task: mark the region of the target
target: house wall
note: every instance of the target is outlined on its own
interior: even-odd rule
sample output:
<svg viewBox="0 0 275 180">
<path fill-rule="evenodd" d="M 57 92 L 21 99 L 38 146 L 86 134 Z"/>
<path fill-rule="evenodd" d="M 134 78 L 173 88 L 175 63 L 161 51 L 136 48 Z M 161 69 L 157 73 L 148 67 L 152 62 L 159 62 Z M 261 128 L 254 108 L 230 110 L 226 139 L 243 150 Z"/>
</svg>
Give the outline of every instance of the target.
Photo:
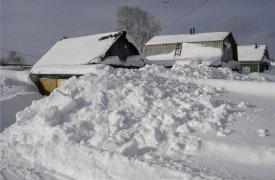
<svg viewBox="0 0 275 180">
<path fill-rule="evenodd" d="M 223 41 L 206 41 L 202 42 L 190 42 L 193 44 L 199 44 L 205 47 L 211 47 L 218 48 L 222 49 L 223 45 Z"/>
<path fill-rule="evenodd" d="M 146 45 L 144 49 L 145 56 L 150 56 L 162 54 L 168 54 L 175 50 L 177 45 L 177 43 L 171 43 L 167 44 L 162 44 L 150 45 Z M 223 45 L 223 41 L 207 41 L 203 42 L 192 42 L 192 44 L 199 44 L 206 47 L 210 47 L 219 48 L 221 49 Z"/>
<path fill-rule="evenodd" d="M 255 63 L 245 62 L 241 62 L 240 65 L 241 72 L 242 72 L 242 68 L 245 67 L 249 67 L 250 68 L 250 72 L 259 72 L 260 68 L 260 67 L 259 63 Z"/>
<path fill-rule="evenodd" d="M 145 56 L 151 56 L 161 54 L 168 54 L 175 50 L 177 45 L 177 43 L 172 43 L 168 44 L 164 44 L 150 45 L 145 46 L 144 49 Z"/>
<path fill-rule="evenodd" d="M 237 45 L 232 35 L 230 34 L 229 33 L 228 37 L 223 40 L 219 41 L 209 41 L 195 42 L 191 42 L 189 43 L 195 44 L 199 44 L 203 46 L 208 47 L 218 48 L 223 50 L 223 54 L 222 61 L 228 62 L 230 60 L 238 60 L 237 53 Z M 162 44 L 150 45 L 146 45 L 144 49 L 145 56 L 150 56 L 162 54 L 166 54 L 170 53 L 175 50 L 177 43 L 171 43 L 167 44 Z M 225 45 L 226 42 L 232 46 L 228 49 L 224 47 Z"/>
<path fill-rule="evenodd" d="M 237 44 L 232 34 L 231 32 L 224 40 L 224 44 L 225 42 L 231 44 L 232 49 L 229 50 L 233 52 L 230 52 L 229 60 L 238 60 L 238 57 Z"/>
<path fill-rule="evenodd" d="M 42 95 L 49 95 L 54 89 L 58 87 L 66 80 L 73 76 L 74 76 L 78 77 L 82 75 L 76 74 L 78 75 L 74 74 L 30 74 L 30 76 L 29 76 L 31 80 L 37 87 L 39 91 Z"/>
<path fill-rule="evenodd" d="M 139 55 L 139 53 L 137 49 L 133 44 L 128 41 L 126 37 L 126 33 L 123 33 L 117 40 L 109 49 L 106 53 L 104 58 L 101 60 L 104 61 L 104 59 L 110 56 L 118 56 L 122 61 L 126 61 L 127 57 L 134 55 Z"/>
</svg>

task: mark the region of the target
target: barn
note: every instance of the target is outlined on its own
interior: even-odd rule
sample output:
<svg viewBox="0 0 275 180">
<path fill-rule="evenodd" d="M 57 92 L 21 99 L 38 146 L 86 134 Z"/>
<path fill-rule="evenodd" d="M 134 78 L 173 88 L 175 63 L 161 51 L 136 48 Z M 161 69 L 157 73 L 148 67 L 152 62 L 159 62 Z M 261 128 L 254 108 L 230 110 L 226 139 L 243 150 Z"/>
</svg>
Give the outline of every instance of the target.
<svg viewBox="0 0 275 180">
<path fill-rule="evenodd" d="M 126 31 L 118 31 L 120 32 L 115 32 L 91 35 L 73 38 L 68 38 L 60 40 L 31 68 L 30 79 L 35 83 L 42 94 L 47 95 L 49 94 L 65 80 L 73 76 L 77 76 L 77 77 L 90 72 L 96 64 L 104 64 L 120 68 L 137 68 L 145 66 L 144 59 L 133 41 L 128 35 Z"/>
<path fill-rule="evenodd" d="M 185 43 L 190 44 L 198 45 L 197 47 L 208 47 L 211 51 L 215 48 L 220 50 L 221 54 L 220 61 L 223 62 L 227 62 L 231 60 L 238 60 L 237 44 L 231 32 L 217 32 L 199 33 L 195 34 L 193 30 L 193 33 L 188 34 L 172 35 L 163 35 L 155 36 L 145 44 L 144 52 L 147 59 L 153 62 L 156 60 L 156 56 L 163 54 L 173 54 L 172 60 L 177 58 L 175 57 L 182 55 L 182 53 L 186 53 L 193 48 L 185 49 L 184 48 L 189 46 Z M 197 54 L 192 54 L 195 56 Z"/>
<path fill-rule="evenodd" d="M 266 45 L 262 45 L 256 44 L 254 45 L 246 45 L 238 46 L 239 60 L 241 69 L 243 73 L 254 72 L 262 72 L 265 70 L 269 69 L 270 64 L 270 60 L 268 50 Z"/>
</svg>

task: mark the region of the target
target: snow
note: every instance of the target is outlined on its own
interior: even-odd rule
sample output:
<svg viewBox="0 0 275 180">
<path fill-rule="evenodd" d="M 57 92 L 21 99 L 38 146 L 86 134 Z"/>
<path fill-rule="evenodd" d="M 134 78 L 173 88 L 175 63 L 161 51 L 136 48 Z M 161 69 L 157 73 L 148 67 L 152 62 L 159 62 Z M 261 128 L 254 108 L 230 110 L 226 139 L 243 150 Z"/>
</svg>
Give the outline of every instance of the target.
<svg viewBox="0 0 275 180">
<path fill-rule="evenodd" d="M 41 73 L 45 74 L 49 72 L 48 70 L 49 68 L 57 72 L 61 69 L 63 70 L 67 68 L 68 70 L 74 68 L 72 69 L 80 68 L 79 72 L 74 72 L 78 70 L 74 70 L 70 74 L 74 73 L 79 74 L 79 73 L 83 74 L 82 71 L 86 73 L 89 72 L 90 67 L 83 67 L 83 65 L 102 63 L 106 64 L 121 65 L 125 64 L 117 57 L 109 57 L 102 61 L 102 59 L 105 55 L 106 52 L 121 35 L 122 31 L 120 32 L 115 32 L 99 34 L 92 35 L 79 37 L 75 38 L 63 39 L 57 42 L 32 68 L 32 73 Z M 141 65 L 144 66 L 143 60 L 139 57 L 139 61 L 131 61 L 131 66 Z M 128 38 L 129 42 L 133 42 L 131 38 L 127 34 L 126 38 Z"/>
<path fill-rule="evenodd" d="M 231 32 L 210 32 L 208 33 L 203 33 L 191 34 L 173 35 L 163 35 L 155 36 L 145 44 L 148 45 L 165 44 L 183 42 L 187 43 L 194 42 L 215 41 L 221 41 L 225 39 L 229 34 Z"/>
<path fill-rule="evenodd" d="M 75 38 L 63 39 L 59 41 L 34 65 L 34 68 L 45 65 L 81 65 L 91 63 L 97 63 L 101 61 L 101 57 L 105 56 L 105 53 L 113 43 L 118 37 L 113 36 L 100 41 L 100 38 L 107 36 L 116 34 L 121 32 L 112 32 L 110 33 L 105 33 L 79 37 Z"/>
<path fill-rule="evenodd" d="M 227 62 L 221 62 L 222 67 L 231 68 L 229 69 L 240 71 L 240 62 L 233 60 L 231 60 Z"/>
<path fill-rule="evenodd" d="M 275 161 L 275 122 L 274 101 L 275 95 L 272 91 L 275 87 L 274 82 L 270 82 L 259 73 L 253 73 L 246 75 L 236 73 L 227 68 L 213 68 L 201 65 L 175 65 L 170 69 L 155 65 L 148 65 L 139 69 L 117 69 L 101 64 L 94 65 L 90 73 L 78 78 L 73 77 L 66 81 L 49 96 L 33 102 L 30 106 L 17 113 L 15 123 L 3 131 L 0 136 L 0 178 L 7 179 L 132 179 L 273 179 L 275 175 L 274 171 Z"/>
<path fill-rule="evenodd" d="M 1 132 L 7 127 L 10 125 L 15 122 L 17 112 L 22 110 L 26 107 L 30 105 L 33 100 L 42 98 L 41 97 L 41 96 L 38 92 L 36 87 L 35 86 L 28 78 L 29 72 L 20 70 L 19 68 L 13 69 L 15 68 L 11 68 L 14 70 L 9 70 L 10 68 L 6 69 L 5 67 L 1 67 L 0 74 L 1 74 L 0 79 L 0 87 L 1 91 L 0 98 L 1 109 L 0 126 L 0 132 Z"/>
<path fill-rule="evenodd" d="M 238 46 L 238 59 L 240 62 L 247 61 L 262 61 L 262 60 L 264 56 L 265 51 L 267 48 L 267 46 L 265 45 L 257 45 L 257 48 L 255 48 L 255 45 L 248 45 L 244 46 Z"/>
<path fill-rule="evenodd" d="M 96 70 L 97 65 L 95 64 L 89 64 L 85 65 L 45 65 L 34 68 L 33 68 L 31 72 L 35 74 L 68 74 L 81 75 L 93 72 Z M 108 57 L 103 61 L 102 60 L 102 64 L 109 65 L 109 64 L 127 67 L 132 67 L 130 66 L 137 67 L 141 67 L 145 65 L 144 61 L 140 58 L 142 57 L 138 55 L 134 56 L 130 56 L 125 60 L 127 61 L 123 62 L 116 56 L 112 56 Z"/>
<path fill-rule="evenodd" d="M 85 74 L 93 72 L 94 68 L 95 70 L 95 65 L 93 64 L 89 64 L 91 65 L 50 65 L 40 66 L 33 69 L 32 70 L 31 72 L 35 74 L 78 74 Z"/>
<path fill-rule="evenodd" d="M 221 64 L 221 61 L 222 53 L 221 49 L 209 47 L 204 47 L 201 45 L 186 43 L 182 43 L 182 47 L 181 54 L 180 56 L 175 56 L 175 50 L 168 54 L 161 54 L 152 56 L 148 56 L 146 57 L 148 61 L 149 64 L 154 64 L 166 66 L 173 66 L 174 64 L 178 64 L 197 65 L 197 64 L 212 65 L 217 66 Z"/>
</svg>

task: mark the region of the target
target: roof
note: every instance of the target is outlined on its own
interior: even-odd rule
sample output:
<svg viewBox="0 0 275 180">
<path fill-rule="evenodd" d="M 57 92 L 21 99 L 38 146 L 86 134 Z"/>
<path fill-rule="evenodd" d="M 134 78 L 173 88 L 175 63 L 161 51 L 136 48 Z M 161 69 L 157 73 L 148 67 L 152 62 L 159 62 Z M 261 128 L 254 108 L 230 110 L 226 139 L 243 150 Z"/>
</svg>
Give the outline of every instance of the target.
<svg viewBox="0 0 275 180">
<path fill-rule="evenodd" d="M 261 61 L 263 58 L 265 54 L 265 49 L 266 51 L 267 47 L 266 45 L 259 45 L 258 44 L 256 49 L 255 47 L 256 45 L 247 45 L 243 46 L 238 46 L 238 60 L 241 61 Z"/>
<path fill-rule="evenodd" d="M 99 34 L 92 35 L 79 37 L 60 40 L 35 64 L 33 68 L 40 66 L 57 65 L 82 65 L 92 63 L 99 63 L 102 57 L 104 57 L 106 52 L 115 41 L 122 35 L 123 31 L 119 32 L 114 32 Z"/>
<path fill-rule="evenodd" d="M 155 36 L 149 41 L 145 44 L 148 45 L 162 44 L 173 43 L 183 42 L 187 43 L 194 42 L 213 41 L 221 41 L 225 39 L 230 33 L 231 32 L 210 32 L 208 33 L 204 33 L 190 34 L 172 35 L 165 35 Z"/>
</svg>

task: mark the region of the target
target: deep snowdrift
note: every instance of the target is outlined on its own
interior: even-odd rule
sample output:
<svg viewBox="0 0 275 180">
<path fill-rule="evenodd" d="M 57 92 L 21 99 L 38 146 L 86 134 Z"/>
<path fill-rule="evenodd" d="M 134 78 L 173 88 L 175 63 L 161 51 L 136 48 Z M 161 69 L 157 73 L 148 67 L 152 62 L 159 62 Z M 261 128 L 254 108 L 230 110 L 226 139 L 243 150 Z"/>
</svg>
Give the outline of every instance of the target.
<svg viewBox="0 0 275 180">
<path fill-rule="evenodd" d="M 251 117 L 245 109 L 256 109 L 245 102 L 235 103 L 224 98 L 224 90 L 194 83 L 196 78 L 229 79 L 242 80 L 265 81 L 260 75 L 255 75 L 246 76 L 235 73 L 227 69 L 216 69 L 200 66 L 176 66 L 171 70 L 156 66 L 147 66 L 139 70 L 116 69 L 103 65 L 96 65 L 92 73 L 77 78 L 73 77 L 64 83 L 49 96 L 37 101 L 33 101 L 31 106 L 18 113 L 16 123 L 4 131 L 0 136 L 1 154 L 1 175 L 7 177 L 15 174 L 23 179 L 35 178 L 41 172 L 51 172 L 44 175 L 52 174 L 51 179 L 155 179 L 215 179 L 219 178 L 238 179 L 243 179 L 243 175 L 223 171 L 217 172 L 202 165 L 192 158 L 199 157 L 207 159 L 205 154 L 212 152 L 211 157 L 216 158 L 215 153 L 223 153 L 229 149 L 227 143 L 216 150 L 215 146 L 221 145 L 214 138 L 225 137 L 235 133 L 231 126 L 244 117 Z M 273 167 L 275 159 L 275 152 L 271 149 L 265 149 L 264 153 L 268 153 L 268 158 L 263 160 L 267 167 Z M 226 160 L 238 153 L 250 149 L 236 146 L 233 153 Z M 215 140 L 204 140 L 204 136 Z M 267 177 L 272 173 L 269 169 Z M 262 153 L 257 152 L 260 158 Z M 16 163 L 17 169 L 13 168 Z"/>
</svg>

